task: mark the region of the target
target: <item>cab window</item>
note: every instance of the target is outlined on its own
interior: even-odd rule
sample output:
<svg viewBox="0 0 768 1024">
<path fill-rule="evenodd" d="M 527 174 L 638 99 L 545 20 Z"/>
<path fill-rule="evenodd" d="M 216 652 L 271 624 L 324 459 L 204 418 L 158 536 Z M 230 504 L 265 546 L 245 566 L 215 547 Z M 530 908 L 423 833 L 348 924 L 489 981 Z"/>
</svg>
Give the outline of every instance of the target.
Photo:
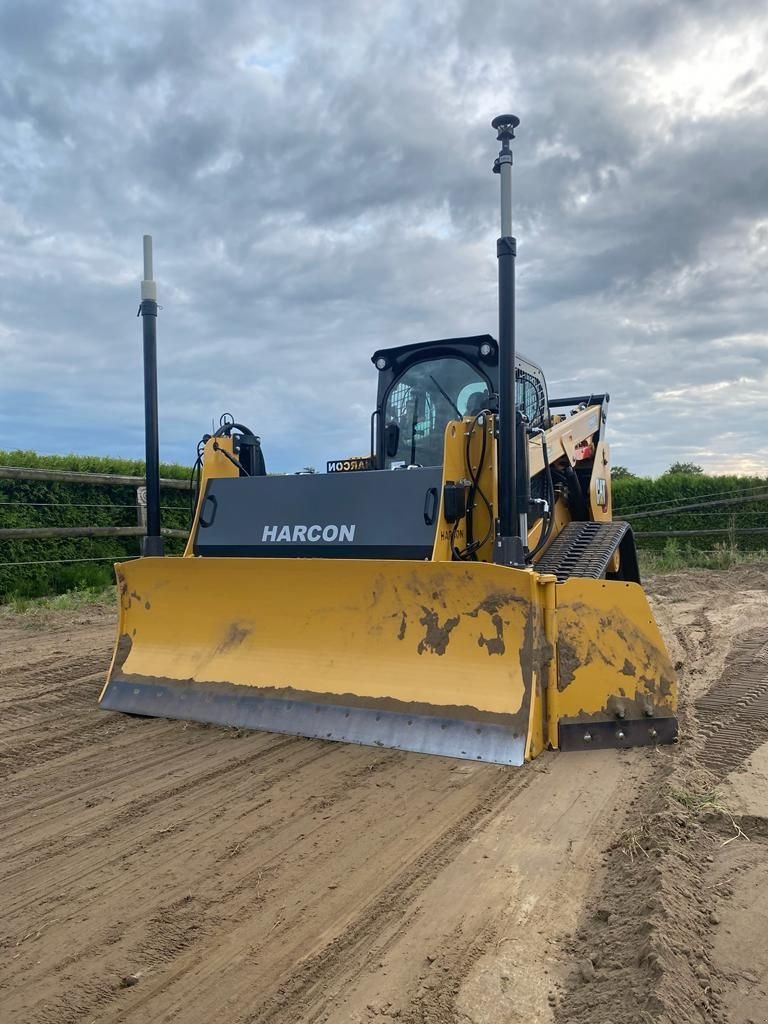
<svg viewBox="0 0 768 1024">
<path fill-rule="evenodd" d="M 447 423 L 467 415 L 473 415 L 487 407 L 492 388 L 488 379 L 483 373 L 460 358 L 448 357 L 414 363 L 408 367 L 394 383 L 387 394 L 384 407 L 384 468 L 413 465 L 422 466 L 433 466 L 442 464 L 444 435 Z"/>
<path fill-rule="evenodd" d="M 543 386 L 539 378 L 524 370 L 518 368 L 516 374 L 516 405 L 522 410 L 531 426 L 545 427 L 546 407 L 546 400 Z"/>
</svg>

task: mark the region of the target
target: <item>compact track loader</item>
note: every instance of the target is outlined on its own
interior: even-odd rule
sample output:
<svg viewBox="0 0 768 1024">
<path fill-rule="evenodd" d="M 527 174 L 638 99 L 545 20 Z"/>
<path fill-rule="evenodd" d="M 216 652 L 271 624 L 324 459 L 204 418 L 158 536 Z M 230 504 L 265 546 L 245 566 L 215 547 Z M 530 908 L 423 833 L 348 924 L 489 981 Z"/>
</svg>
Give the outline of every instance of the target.
<svg viewBox="0 0 768 1024">
<path fill-rule="evenodd" d="M 568 750 L 672 742 L 676 737 L 676 681 L 667 653 L 640 584 L 633 536 L 628 524 L 612 521 L 609 453 L 605 435 L 608 394 L 550 398 L 540 367 L 514 351 L 514 239 L 511 234 L 510 178 L 516 117 L 507 114 L 492 122 L 502 146 L 494 169 L 501 175 L 502 229 L 499 241 L 499 340 L 485 334 L 382 349 L 372 355 L 379 379 L 369 456 L 331 460 L 324 475 L 267 476 L 258 436 L 228 418 L 200 443 L 196 509 L 184 557 L 162 557 L 157 470 L 155 347 L 156 299 L 150 259 L 142 289 L 147 407 L 148 531 L 143 559 L 117 565 L 120 613 L 117 647 L 100 702 L 103 708 L 520 765 L 548 747 Z"/>
</svg>

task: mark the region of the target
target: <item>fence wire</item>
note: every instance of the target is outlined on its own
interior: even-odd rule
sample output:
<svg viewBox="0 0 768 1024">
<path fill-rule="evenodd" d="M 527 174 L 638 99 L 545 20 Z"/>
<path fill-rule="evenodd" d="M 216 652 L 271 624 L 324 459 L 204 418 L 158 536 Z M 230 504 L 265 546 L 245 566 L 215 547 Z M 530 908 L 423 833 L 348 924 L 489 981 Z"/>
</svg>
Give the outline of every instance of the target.
<svg viewBox="0 0 768 1024">
<path fill-rule="evenodd" d="M 702 497 L 701 501 L 710 501 L 717 498 L 727 498 L 731 497 L 735 500 L 753 500 L 758 496 L 754 492 L 759 491 L 764 492 L 763 496 L 768 497 L 767 484 L 762 484 L 736 491 L 731 488 L 727 491 L 711 492 Z M 663 511 L 677 506 L 682 502 L 690 501 L 689 497 L 684 497 L 668 499 L 658 502 L 650 502 L 632 506 L 622 509 L 622 515 L 628 517 L 632 514 L 647 513 L 656 509 Z"/>
<path fill-rule="evenodd" d="M 46 565 L 89 562 L 101 562 L 106 561 L 110 562 L 135 560 L 143 556 L 139 555 L 107 556 L 76 558 L 17 561 L 10 562 L 6 561 L 0 562 L 0 567 L 39 565 Z"/>
<path fill-rule="evenodd" d="M 94 508 L 101 509 L 112 508 L 137 510 L 136 502 L 130 504 L 104 503 L 48 502 L 25 502 L 0 500 L 0 506 L 32 507 L 79 508 Z M 161 510 L 172 512 L 181 511 L 188 512 L 188 504 L 171 506 L 161 505 Z"/>
</svg>

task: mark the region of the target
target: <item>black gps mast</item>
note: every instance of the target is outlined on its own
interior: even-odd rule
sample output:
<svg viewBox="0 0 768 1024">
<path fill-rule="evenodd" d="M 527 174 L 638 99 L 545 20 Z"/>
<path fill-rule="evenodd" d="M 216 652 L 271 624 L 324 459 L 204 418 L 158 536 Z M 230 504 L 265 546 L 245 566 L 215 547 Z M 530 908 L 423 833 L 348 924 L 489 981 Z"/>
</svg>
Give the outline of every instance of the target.
<svg viewBox="0 0 768 1024">
<path fill-rule="evenodd" d="M 501 195 L 501 235 L 497 241 L 498 275 L 499 330 L 498 499 L 498 529 L 495 541 L 494 562 L 519 568 L 526 565 L 525 554 L 527 509 L 521 509 L 520 502 L 518 451 L 522 423 L 516 402 L 515 361 L 515 274 L 516 240 L 512 235 L 511 194 L 511 175 L 513 159 L 510 143 L 520 122 L 517 116 L 509 114 L 496 116 L 491 123 L 502 145 L 492 171 L 500 175 Z"/>
<path fill-rule="evenodd" d="M 138 315 L 142 316 L 145 421 L 146 489 L 147 516 L 146 521 L 146 536 L 142 538 L 141 551 L 143 556 L 164 556 L 164 543 L 161 533 L 158 410 L 157 359 L 156 331 L 158 306 L 156 284 L 153 277 L 152 237 L 148 235 L 143 235 L 143 279 L 141 283 L 141 301 Z"/>
</svg>

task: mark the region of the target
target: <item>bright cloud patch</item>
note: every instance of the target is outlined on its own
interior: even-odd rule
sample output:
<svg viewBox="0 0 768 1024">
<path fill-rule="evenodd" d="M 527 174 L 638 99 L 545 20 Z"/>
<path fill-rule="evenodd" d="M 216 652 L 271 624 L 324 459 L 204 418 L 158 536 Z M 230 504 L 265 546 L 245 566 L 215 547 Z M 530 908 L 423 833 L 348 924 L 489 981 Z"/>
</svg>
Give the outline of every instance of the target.
<svg viewBox="0 0 768 1024">
<path fill-rule="evenodd" d="M 11 0 L 0 7 L 0 151 L 3 161 L 0 240 L 0 446 L 142 455 L 140 324 L 136 319 L 142 233 L 154 234 L 159 296 L 161 439 L 163 458 L 191 461 L 197 439 L 225 409 L 262 435 L 269 468 L 288 471 L 365 449 L 375 391 L 375 347 L 495 330 L 497 179 L 489 172 L 497 148 L 488 121 L 510 107 L 523 118 L 515 151 L 514 220 L 519 246 L 519 345 L 545 368 L 552 392 L 609 391 L 609 426 L 617 460 L 638 472 L 659 472 L 676 459 L 699 461 L 706 468 L 768 472 L 765 354 L 768 317 L 768 151 L 764 143 L 768 90 L 765 18 L 757 0 L 683 2 L 575 0 L 557 10 L 535 2 L 489 5 L 480 18 L 470 0 L 433 5 L 347 0 L 324 4 L 267 2 L 71 3 Z"/>
</svg>

